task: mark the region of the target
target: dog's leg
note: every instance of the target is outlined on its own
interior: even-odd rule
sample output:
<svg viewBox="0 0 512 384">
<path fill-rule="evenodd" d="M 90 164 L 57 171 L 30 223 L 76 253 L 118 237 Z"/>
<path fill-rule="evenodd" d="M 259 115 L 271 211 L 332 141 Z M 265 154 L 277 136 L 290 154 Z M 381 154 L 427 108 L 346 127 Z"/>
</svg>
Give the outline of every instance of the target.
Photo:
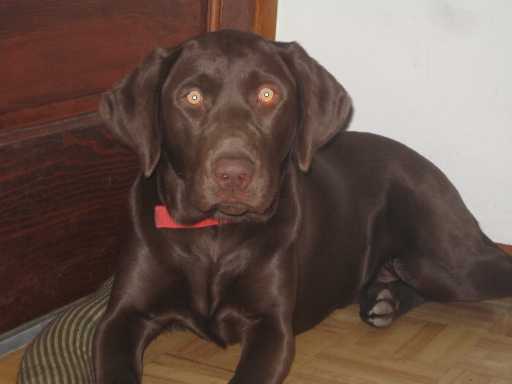
<svg viewBox="0 0 512 384">
<path fill-rule="evenodd" d="M 397 184 L 388 193 L 388 200 L 380 220 L 375 224 L 371 240 L 372 252 L 368 260 L 376 262 L 384 261 L 384 265 L 378 265 L 376 270 L 370 269 L 369 275 L 374 277 L 367 283 L 361 299 L 362 308 L 361 313 L 363 319 L 373 325 L 387 325 L 395 318 L 424 300 L 441 302 L 460 301 L 475 301 L 508 296 L 512 296 L 512 258 L 486 237 L 454 188 L 440 172 L 431 170 L 431 174 L 424 177 L 422 188 L 412 188 Z"/>
<path fill-rule="evenodd" d="M 141 317 L 134 313 L 112 311 L 105 315 L 96 331 L 94 343 L 94 360 L 96 384 L 139 384 L 141 381 L 143 353 L 145 348 L 149 343 L 161 330 L 160 326 Z"/>
<path fill-rule="evenodd" d="M 295 341 L 291 325 L 280 320 L 262 320 L 253 326 L 248 332 L 242 343 L 242 355 L 234 376 L 231 380 L 229 384 L 281 384 L 287 375 L 291 366 L 293 360 L 295 347 Z"/>
<path fill-rule="evenodd" d="M 512 296 L 512 256 L 508 255 L 487 238 L 480 246 L 469 251 L 467 256 L 460 265 L 454 265 L 451 258 L 444 258 L 439 255 L 433 255 L 429 257 L 423 255 L 400 259 L 394 259 L 381 268 L 375 279 L 362 290 L 359 301 L 360 305 L 360 315 L 362 320 L 375 327 L 385 327 L 389 325 L 398 317 L 418 305 L 426 301 L 450 302 L 455 301 L 479 301 L 488 299 Z"/>
<path fill-rule="evenodd" d="M 400 269 L 407 275 L 407 282 L 419 292 L 428 300 L 445 302 L 454 301 L 475 301 L 512 296 L 512 256 L 507 254 L 482 234 L 483 240 L 476 242 L 471 247 L 461 246 L 462 250 L 455 248 L 446 250 L 447 255 L 451 251 L 450 257 L 443 257 L 439 255 L 425 256 L 403 261 L 403 265 Z M 463 252 L 463 256 L 459 255 Z"/>
</svg>

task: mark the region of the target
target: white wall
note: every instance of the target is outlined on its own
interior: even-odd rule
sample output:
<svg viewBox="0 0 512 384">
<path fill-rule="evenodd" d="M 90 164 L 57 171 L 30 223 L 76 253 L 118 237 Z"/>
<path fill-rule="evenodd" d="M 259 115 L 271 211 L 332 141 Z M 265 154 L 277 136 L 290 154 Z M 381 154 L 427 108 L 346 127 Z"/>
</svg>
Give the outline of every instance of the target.
<svg viewBox="0 0 512 384">
<path fill-rule="evenodd" d="M 484 231 L 495 241 L 512 244 L 512 1 L 507 0 L 279 0 L 277 40 L 297 41 L 344 84 L 354 100 L 355 114 L 350 129 L 374 132 L 396 139 L 408 145 L 433 161 L 446 173 L 461 193 L 467 205 L 479 221 Z"/>
</svg>

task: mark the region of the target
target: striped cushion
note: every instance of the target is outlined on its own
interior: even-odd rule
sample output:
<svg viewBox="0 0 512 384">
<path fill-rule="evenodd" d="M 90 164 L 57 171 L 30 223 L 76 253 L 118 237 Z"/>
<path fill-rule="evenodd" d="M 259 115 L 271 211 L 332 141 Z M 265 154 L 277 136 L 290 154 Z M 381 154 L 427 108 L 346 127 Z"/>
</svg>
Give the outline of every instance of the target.
<svg viewBox="0 0 512 384">
<path fill-rule="evenodd" d="M 92 351 L 92 343 L 97 323 L 104 312 L 109 298 L 113 279 L 111 278 L 96 292 L 82 299 L 59 315 L 41 332 L 27 348 L 23 356 L 17 380 L 18 384 L 93 384 Z"/>
</svg>

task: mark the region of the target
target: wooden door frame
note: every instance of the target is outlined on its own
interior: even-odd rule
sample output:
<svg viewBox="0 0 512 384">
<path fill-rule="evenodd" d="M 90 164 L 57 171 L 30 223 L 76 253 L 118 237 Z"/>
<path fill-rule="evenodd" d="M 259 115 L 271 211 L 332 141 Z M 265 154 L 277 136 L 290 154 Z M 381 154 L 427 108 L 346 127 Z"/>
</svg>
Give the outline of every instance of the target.
<svg viewBox="0 0 512 384">
<path fill-rule="evenodd" d="M 207 31 L 215 31 L 221 29 L 231 28 L 236 29 L 243 29 L 257 33 L 268 39 L 275 39 L 277 18 L 277 12 L 278 0 L 209 0 L 208 4 Z M 229 9 L 229 13 L 224 11 Z M 239 15 L 243 15 L 242 19 Z"/>
</svg>

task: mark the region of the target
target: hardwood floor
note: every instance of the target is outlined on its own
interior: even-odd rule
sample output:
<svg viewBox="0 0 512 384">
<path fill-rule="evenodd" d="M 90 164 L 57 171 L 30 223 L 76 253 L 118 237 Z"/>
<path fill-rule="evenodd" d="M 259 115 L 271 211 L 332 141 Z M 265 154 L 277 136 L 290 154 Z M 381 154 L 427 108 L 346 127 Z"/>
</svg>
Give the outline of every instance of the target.
<svg viewBox="0 0 512 384">
<path fill-rule="evenodd" d="M 297 352 L 294 365 L 286 384 L 453 384 L 501 384 L 512 383 L 512 298 L 473 304 L 426 304 L 416 309 L 387 329 L 381 330 L 372 328 L 359 321 L 356 305 L 337 311 L 315 328 L 297 338 Z M 236 365 L 240 350 L 238 346 L 223 350 L 188 333 L 177 332 L 162 336 L 151 345 L 145 355 L 144 384 L 223 384 L 228 382 Z M 0 360 L 0 384 L 11 384 L 15 382 L 16 371 L 20 356 L 19 351 Z"/>
</svg>

